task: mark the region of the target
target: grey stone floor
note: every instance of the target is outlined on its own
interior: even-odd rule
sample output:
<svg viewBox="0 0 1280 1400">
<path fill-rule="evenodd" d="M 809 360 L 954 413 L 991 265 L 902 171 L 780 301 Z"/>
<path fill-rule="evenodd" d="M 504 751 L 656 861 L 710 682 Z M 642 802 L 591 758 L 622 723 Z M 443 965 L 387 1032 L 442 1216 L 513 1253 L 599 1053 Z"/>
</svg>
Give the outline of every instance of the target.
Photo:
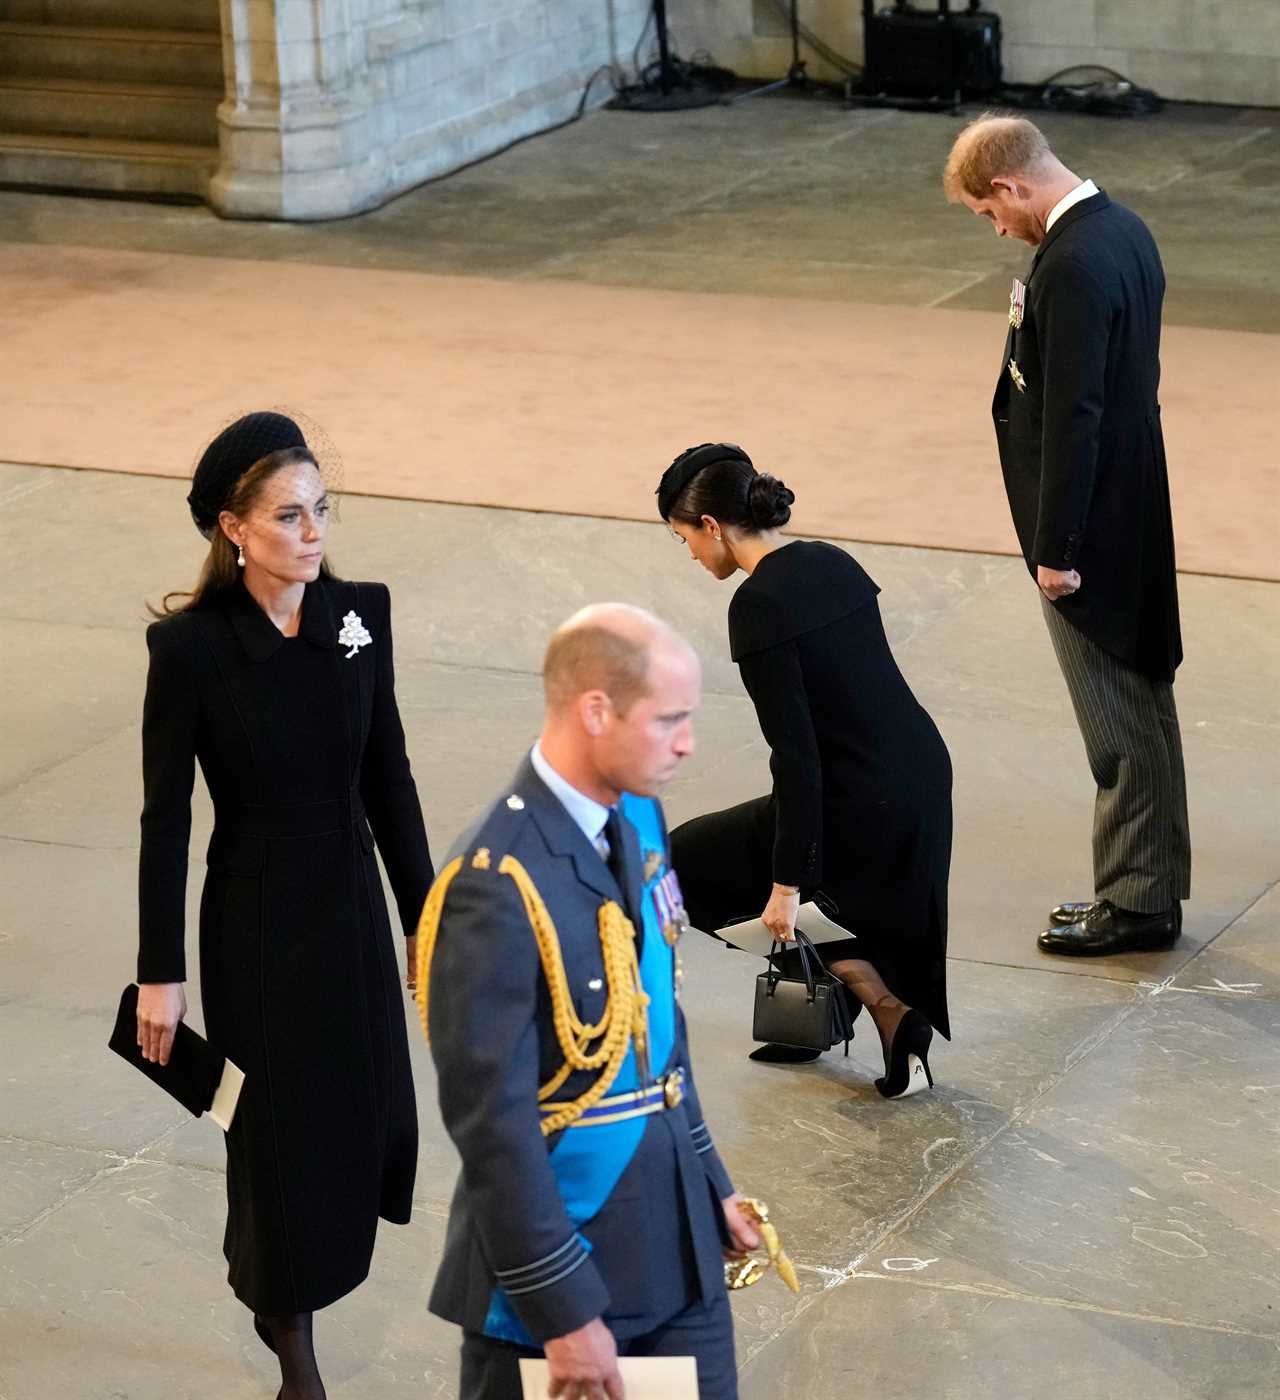
<svg viewBox="0 0 1280 1400">
<path fill-rule="evenodd" d="M 853 545 L 875 578 L 900 663 L 950 743 L 957 775 L 950 979 L 955 1042 L 936 1046 L 936 1092 L 893 1106 L 876 1096 L 877 1049 L 860 1035 L 851 1057 L 786 1071 L 747 1063 L 752 961 L 703 940 L 690 941 L 688 1006 L 707 1113 L 739 1185 L 771 1201 L 804 1283 L 798 1299 L 770 1280 L 735 1299 L 744 1398 L 1223 1400 L 1272 1393 L 1280 1366 L 1280 891 L 1280 588 L 1267 584 L 1184 576 L 1181 585 L 1188 658 L 1177 687 L 1187 753 L 1197 865 L 1183 942 L 1169 954 L 1076 964 L 1040 957 L 1032 938 L 1051 899 L 1089 893 L 1090 781 L 1030 583 L 1018 561 L 962 553 Z M 192 579 L 200 555 L 177 482 L 0 464 L 0 1193 L 0 1400 L 250 1400 L 276 1393 L 269 1361 L 223 1283 L 221 1146 L 216 1128 L 186 1118 L 104 1050 L 110 1019 L 133 958 L 144 601 Z M 989 306 L 1025 256 L 941 201 L 936 176 L 955 121 L 765 98 L 737 109 L 660 117 L 603 114 L 411 195 L 364 219 L 322 226 L 224 225 L 202 210 L 0 193 L 0 239 L 518 278 L 554 278 L 920 305 Z M 346 500 L 334 547 L 342 571 L 393 585 L 401 704 L 430 827 L 440 849 L 503 783 L 539 721 L 539 653 L 550 627 L 583 602 L 611 594 L 651 605 L 689 631 L 707 667 L 699 750 L 669 795 L 675 819 L 763 791 L 766 757 L 725 648 L 727 594 L 687 562 L 659 526 L 355 498 Z M 1170 271 L 1169 320 L 1266 333 L 1280 329 L 1274 238 L 1280 194 L 1280 113 L 1179 107 L 1148 123 L 1046 119 L 1062 152 L 1153 221 Z M 455 1335 L 424 1311 L 456 1163 L 436 1117 L 430 1056 L 412 1032 L 423 1136 L 414 1224 L 383 1231 L 369 1284 L 321 1316 L 318 1347 L 334 1397 L 454 1397 Z M 210 815 L 197 796 L 194 868 Z"/>
<path fill-rule="evenodd" d="M 944 204 L 939 174 L 960 121 L 949 116 L 847 110 L 840 103 L 777 96 L 725 108 L 656 115 L 604 112 L 402 197 L 369 216 L 321 225 L 227 224 L 205 209 L 0 193 L 0 241 L 80 245 L 509 278 L 557 279 L 684 290 L 733 292 L 974 309 L 1002 309 L 1010 277 L 1027 264 L 1021 244 L 994 245 L 987 224 Z M 1036 117 L 1068 163 L 1135 208 L 1155 229 L 1168 272 L 1167 322 L 1259 331 L 1280 331 L 1280 278 L 1274 247 L 1280 222 L 1280 110 L 1182 106 L 1147 120 L 1126 120 L 1048 113 Z"/>
<path fill-rule="evenodd" d="M 1197 882 L 1183 941 L 1172 953 L 1077 965 L 1041 958 L 1031 940 L 1049 898 L 1088 891 L 1089 778 L 1029 582 L 1015 560 L 866 545 L 855 550 L 877 580 L 896 654 L 951 746 L 957 775 L 951 978 L 955 1041 L 935 1052 L 936 1092 L 893 1106 L 874 1093 L 878 1054 L 864 1033 L 850 1056 L 791 1071 L 747 1063 L 752 960 L 693 939 L 688 1004 L 706 1111 L 739 1185 L 772 1201 L 804 1283 L 797 1299 L 771 1279 L 735 1300 L 744 1399 L 845 1397 L 1224 1397 L 1263 1394 L 1280 1366 L 1280 1194 L 1275 1167 L 1280 1108 L 1277 781 L 1280 777 L 1280 589 L 1198 577 L 1182 580 L 1189 658 L 1178 685 L 1191 787 Z M 0 468 L 0 621 L 6 742 L 0 755 L 0 1085 L 0 1398 L 246 1400 L 275 1393 L 267 1358 L 223 1283 L 221 1143 L 212 1125 L 188 1119 L 104 1051 L 115 997 L 131 973 L 145 599 L 190 580 L 200 553 L 176 482 L 8 465 Z M 431 830 L 441 847 L 503 783 L 539 721 L 539 653 L 550 626 L 586 600 L 612 594 L 649 604 L 687 629 L 707 663 L 699 750 L 669 796 L 676 819 L 764 789 L 767 760 L 724 644 L 727 595 L 687 561 L 660 526 L 347 498 L 334 555 L 349 575 L 385 577 L 393 587 L 400 698 Z M 414 1223 L 383 1230 L 370 1283 L 321 1317 L 319 1344 L 332 1396 L 454 1396 L 454 1335 L 424 1311 L 456 1162 L 435 1114 L 431 1063 L 415 1027 L 411 1036 L 424 1131 Z M 209 812 L 198 797 L 194 843 L 198 854 Z"/>
</svg>

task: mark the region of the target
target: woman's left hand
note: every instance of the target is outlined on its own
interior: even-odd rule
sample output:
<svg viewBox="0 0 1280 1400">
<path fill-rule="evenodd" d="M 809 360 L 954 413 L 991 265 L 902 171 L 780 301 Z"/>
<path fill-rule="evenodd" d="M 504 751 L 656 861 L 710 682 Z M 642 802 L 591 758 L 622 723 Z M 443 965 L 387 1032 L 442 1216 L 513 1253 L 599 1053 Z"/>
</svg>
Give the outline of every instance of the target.
<svg viewBox="0 0 1280 1400">
<path fill-rule="evenodd" d="M 775 883 L 768 903 L 762 915 L 762 920 L 774 938 L 782 942 L 794 941 L 794 931 L 799 908 L 799 892 L 797 888 Z"/>
<path fill-rule="evenodd" d="M 415 992 L 417 984 L 417 934 L 408 936 L 405 940 L 406 952 L 406 986 L 409 992 Z"/>
</svg>

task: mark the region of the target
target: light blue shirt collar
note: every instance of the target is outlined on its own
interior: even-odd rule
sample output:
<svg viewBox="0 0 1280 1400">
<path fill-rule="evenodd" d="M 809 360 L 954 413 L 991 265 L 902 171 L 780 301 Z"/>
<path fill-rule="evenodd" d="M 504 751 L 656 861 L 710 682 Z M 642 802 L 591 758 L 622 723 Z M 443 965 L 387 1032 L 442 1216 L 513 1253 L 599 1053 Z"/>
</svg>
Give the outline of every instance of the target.
<svg viewBox="0 0 1280 1400">
<path fill-rule="evenodd" d="M 608 847 L 604 831 L 610 809 L 583 793 L 571 784 L 554 769 L 545 757 L 539 743 L 535 743 L 530 756 L 535 772 L 561 804 L 595 849 L 603 855 L 602 846 Z"/>
</svg>

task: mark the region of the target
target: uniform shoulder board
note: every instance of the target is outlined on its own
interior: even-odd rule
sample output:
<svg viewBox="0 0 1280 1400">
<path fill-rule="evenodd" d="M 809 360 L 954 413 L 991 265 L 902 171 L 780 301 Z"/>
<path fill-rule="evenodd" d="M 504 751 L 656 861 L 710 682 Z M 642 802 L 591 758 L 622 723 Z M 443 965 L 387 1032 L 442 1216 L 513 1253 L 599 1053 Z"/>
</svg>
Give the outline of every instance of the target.
<svg viewBox="0 0 1280 1400">
<path fill-rule="evenodd" d="M 517 792 L 498 802 L 467 844 L 467 865 L 477 870 L 496 869 L 502 858 L 514 843 L 522 826 L 525 803 Z"/>
</svg>

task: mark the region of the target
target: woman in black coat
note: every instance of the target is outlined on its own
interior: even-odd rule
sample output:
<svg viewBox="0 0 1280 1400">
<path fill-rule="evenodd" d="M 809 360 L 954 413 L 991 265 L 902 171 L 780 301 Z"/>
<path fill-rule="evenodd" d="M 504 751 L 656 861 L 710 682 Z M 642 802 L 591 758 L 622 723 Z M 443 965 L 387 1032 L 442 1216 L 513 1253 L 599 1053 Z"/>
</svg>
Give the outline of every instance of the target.
<svg viewBox="0 0 1280 1400">
<path fill-rule="evenodd" d="M 665 473 L 658 490 L 660 514 L 696 560 L 721 581 L 742 570 L 748 575 L 730 601 L 730 648 L 771 750 L 772 794 L 686 823 L 671 832 L 672 852 L 691 923 L 709 932 L 742 917 L 762 917 L 777 939 L 792 941 L 799 903 L 818 894 L 834 919 L 856 937 L 816 946 L 825 964 L 871 1015 L 881 1038 L 886 1072 L 876 1085 L 884 1097 L 902 1097 L 933 1084 L 926 1057 L 934 1029 L 950 1039 L 945 984 L 947 896 L 952 830 L 950 758 L 941 736 L 899 672 L 886 640 L 876 598 L 878 588 L 851 556 L 830 544 L 782 538 L 795 495 L 774 477 L 758 473 L 740 447 L 708 443 L 683 453 Z M 796 1061 L 817 1055 L 766 1045 L 753 1058 Z"/>
<path fill-rule="evenodd" d="M 224 1244 L 232 1290 L 255 1313 L 255 1328 L 281 1362 L 284 1400 L 323 1400 L 311 1339 L 311 1315 L 355 1288 L 368 1273 L 378 1219 L 408 1222 L 417 1155 L 416 1109 L 395 951 L 373 846 L 381 852 L 406 934 L 412 934 L 433 875 L 427 839 L 395 697 L 388 593 L 384 585 L 339 582 L 322 558 L 329 506 L 325 482 L 295 423 L 264 412 L 242 419 L 214 440 L 197 469 L 189 502 L 211 549 L 199 584 L 183 605 L 147 629 L 150 663 L 143 721 L 144 802 L 140 864 L 139 1043 L 148 1059 L 164 1062 L 185 1008 L 184 909 L 194 765 L 198 760 L 216 810 L 200 913 L 200 974 L 207 1036 L 246 1076 L 227 1143 L 229 1211 Z"/>
</svg>

